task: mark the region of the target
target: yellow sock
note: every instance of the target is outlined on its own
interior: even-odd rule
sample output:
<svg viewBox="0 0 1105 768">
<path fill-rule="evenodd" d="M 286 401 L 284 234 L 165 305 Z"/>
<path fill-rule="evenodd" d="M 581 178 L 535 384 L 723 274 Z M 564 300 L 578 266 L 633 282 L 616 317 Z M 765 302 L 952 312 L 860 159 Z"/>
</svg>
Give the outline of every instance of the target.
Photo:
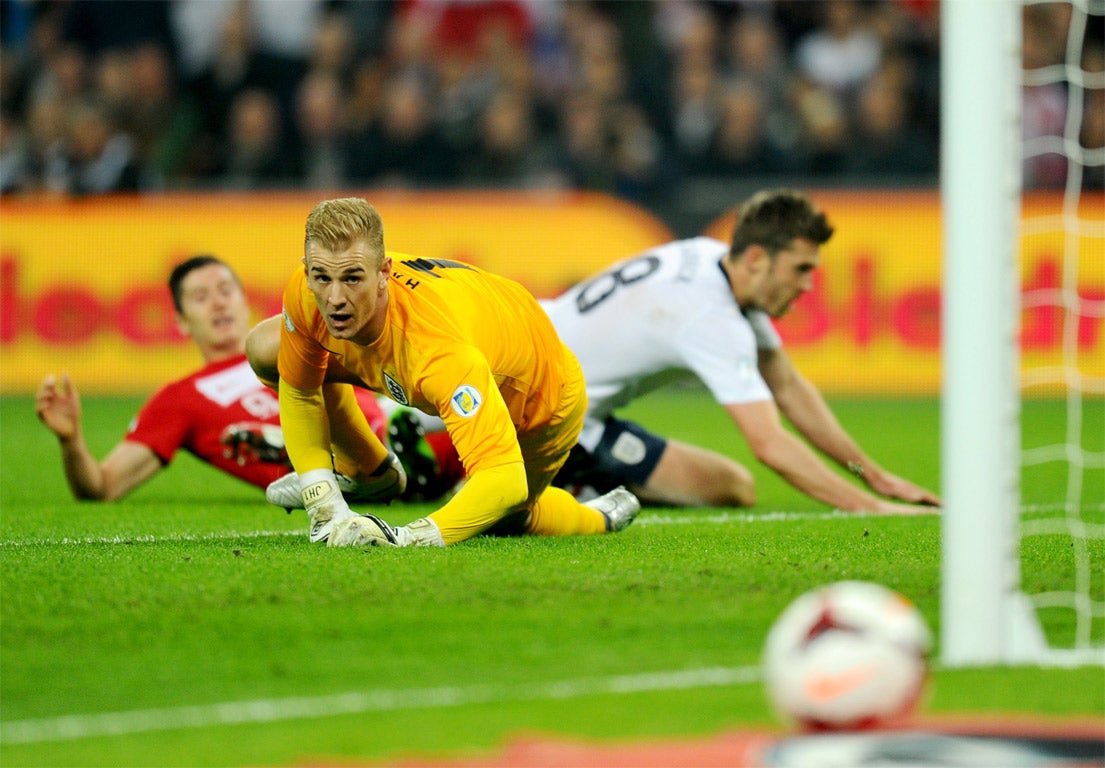
<svg viewBox="0 0 1105 768">
<path fill-rule="evenodd" d="M 329 418 L 331 438 L 335 467 L 338 471 L 349 476 L 367 475 L 379 467 L 387 455 L 387 449 L 374 434 L 358 404 L 351 385 L 345 384 L 325 384 L 323 388 L 324 400 Z"/>
<path fill-rule="evenodd" d="M 606 533 L 606 518 L 601 512 L 579 503 L 572 495 L 560 488 L 548 487 L 538 498 L 534 506 L 526 532 L 531 534 L 555 536 Z"/>
</svg>

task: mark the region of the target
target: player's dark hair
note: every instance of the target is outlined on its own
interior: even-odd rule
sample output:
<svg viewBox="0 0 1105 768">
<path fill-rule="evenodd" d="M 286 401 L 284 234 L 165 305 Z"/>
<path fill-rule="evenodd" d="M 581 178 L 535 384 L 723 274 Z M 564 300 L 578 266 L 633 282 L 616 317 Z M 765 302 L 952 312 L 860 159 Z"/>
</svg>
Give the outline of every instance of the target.
<svg viewBox="0 0 1105 768">
<path fill-rule="evenodd" d="M 800 191 L 789 189 L 764 190 L 755 194 L 741 207 L 734 228 L 730 251 L 731 257 L 739 257 L 750 245 L 760 245 L 772 255 L 784 249 L 796 238 L 807 239 L 819 245 L 828 241 L 834 231 L 824 214 L 816 209 L 808 197 Z"/>
<path fill-rule="evenodd" d="M 236 282 L 240 283 L 238 276 L 230 266 L 220 259 L 212 255 L 202 254 L 191 257 L 177 265 L 171 272 L 168 283 L 175 309 L 179 313 L 183 313 L 182 300 L 182 284 L 187 275 L 197 269 L 213 264 L 221 265 L 227 269 Z"/>
</svg>

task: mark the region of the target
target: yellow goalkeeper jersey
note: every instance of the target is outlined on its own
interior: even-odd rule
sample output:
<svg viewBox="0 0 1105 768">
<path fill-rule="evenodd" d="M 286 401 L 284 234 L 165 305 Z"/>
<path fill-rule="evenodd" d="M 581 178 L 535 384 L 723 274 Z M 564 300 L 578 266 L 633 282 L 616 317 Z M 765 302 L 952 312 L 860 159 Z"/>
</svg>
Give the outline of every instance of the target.
<svg viewBox="0 0 1105 768">
<path fill-rule="evenodd" d="M 322 385 L 330 354 L 373 390 L 403 404 L 442 417 L 468 474 L 522 460 L 519 439 L 557 422 L 562 388 L 580 386 L 581 372 L 571 352 L 563 345 L 548 318 L 531 294 L 520 284 L 465 263 L 435 259 L 421 259 L 390 251 L 393 262 L 384 330 L 378 340 L 366 346 L 330 336 L 301 268 L 288 281 L 283 297 L 285 318 L 279 353 L 280 377 L 297 389 L 310 390 Z"/>
</svg>

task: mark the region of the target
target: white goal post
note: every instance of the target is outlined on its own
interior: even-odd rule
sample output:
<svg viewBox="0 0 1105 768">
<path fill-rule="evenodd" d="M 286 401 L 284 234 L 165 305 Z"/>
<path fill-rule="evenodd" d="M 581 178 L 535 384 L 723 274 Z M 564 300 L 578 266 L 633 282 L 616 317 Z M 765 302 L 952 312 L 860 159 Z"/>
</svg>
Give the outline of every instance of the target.
<svg viewBox="0 0 1105 768">
<path fill-rule="evenodd" d="M 1018 338 L 1022 305 L 1019 260 L 1023 143 L 1021 127 L 1022 71 L 1021 57 L 1023 4 L 1018 0 L 945 0 L 941 4 L 941 184 L 943 228 L 942 384 L 941 441 L 943 497 L 940 643 L 942 662 L 949 667 L 1026 663 L 1064 665 L 1105 664 L 1105 650 L 1085 644 L 1069 649 L 1049 648 L 1036 614 L 1037 604 L 1021 592 L 1021 467 L 1023 459 L 1020 426 L 1021 373 Z M 1100 613 L 1091 605 L 1087 626 Z M 1073 2 L 1085 11 L 1086 0 Z"/>
</svg>

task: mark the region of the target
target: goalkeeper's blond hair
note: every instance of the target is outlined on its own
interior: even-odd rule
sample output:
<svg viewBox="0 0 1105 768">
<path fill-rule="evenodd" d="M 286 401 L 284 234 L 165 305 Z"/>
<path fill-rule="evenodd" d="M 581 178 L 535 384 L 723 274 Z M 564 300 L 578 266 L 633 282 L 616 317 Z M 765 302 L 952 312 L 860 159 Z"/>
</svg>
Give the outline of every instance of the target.
<svg viewBox="0 0 1105 768">
<path fill-rule="evenodd" d="M 305 256 L 312 244 L 333 252 L 343 251 L 356 242 L 362 241 L 366 243 L 377 267 L 382 263 L 385 254 L 382 218 L 376 209 L 363 198 L 350 197 L 327 200 L 318 203 L 308 216 L 305 229 Z"/>
</svg>

